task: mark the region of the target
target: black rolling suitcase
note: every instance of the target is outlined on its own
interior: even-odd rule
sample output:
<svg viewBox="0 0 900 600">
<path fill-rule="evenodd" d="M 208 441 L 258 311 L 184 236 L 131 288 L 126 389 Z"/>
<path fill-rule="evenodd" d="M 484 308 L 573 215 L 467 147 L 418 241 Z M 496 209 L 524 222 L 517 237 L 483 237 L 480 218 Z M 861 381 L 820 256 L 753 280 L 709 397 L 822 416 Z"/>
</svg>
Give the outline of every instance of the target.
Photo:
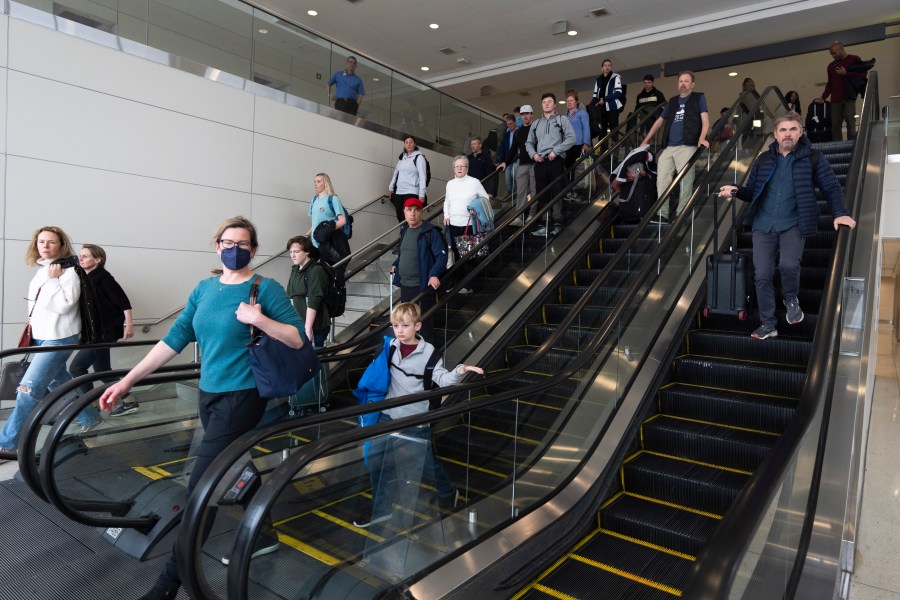
<svg viewBox="0 0 900 600">
<path fill-rule="evenodd" d="M 736 199 L 733 195 L 731 203 L 732 219 L 731 252 L 718 252 L 718 230 L 717 219 L 714 218 L 714 253 L 707 257 L 707 305 L 702 312 L 705 317 L 712 314 L 725 315 L 735 315 L 741 320 L 745 320 L 749 317 L 752 264 L 750 255 L 737 251 L 736 218 Z M 713 194 L 713 213 L 718 216 L 718 194 Z"/>
<path fill-rule="evenodd" d="M 620 184 L 619 201 L 619 218 L 628 221 L 640 221 L 657 200 L 656 179 L 651 177 L 642 177 L 632 181 Z"/>
</svg>

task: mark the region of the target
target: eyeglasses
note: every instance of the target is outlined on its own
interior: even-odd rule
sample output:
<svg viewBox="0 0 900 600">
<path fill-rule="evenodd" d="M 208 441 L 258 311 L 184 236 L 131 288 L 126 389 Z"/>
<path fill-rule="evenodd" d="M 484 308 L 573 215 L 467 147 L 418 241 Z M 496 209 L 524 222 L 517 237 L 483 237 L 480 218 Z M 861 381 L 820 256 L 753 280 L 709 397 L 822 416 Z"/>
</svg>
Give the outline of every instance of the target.
<svg viewBox="0 0 900 600">
<path fill-rule="evenodd" d="M 240 249 L 245 250 L 250 250 L 252 247 L 252 243 L 249 241 L 236 241 L 228 239 L 221 239 L 217 242 L 225 249 L 230 249 L 237 245 Z"/>
</svg>

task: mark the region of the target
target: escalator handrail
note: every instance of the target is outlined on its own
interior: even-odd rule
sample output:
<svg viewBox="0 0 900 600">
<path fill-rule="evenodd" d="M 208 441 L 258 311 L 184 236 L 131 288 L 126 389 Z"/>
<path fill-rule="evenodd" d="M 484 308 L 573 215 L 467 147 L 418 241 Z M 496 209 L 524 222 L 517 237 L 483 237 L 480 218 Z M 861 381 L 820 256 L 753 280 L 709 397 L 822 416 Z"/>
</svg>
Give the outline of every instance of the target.
<svg viewBox="0 0 900 600">
<path fill-rule="evenodd" d="M 112 371 L 87 374 L 68 381 L 49 392 L 39 401 L 26 418 L 21 429 L 18 450 L 19 471 L 23 480 L 32 492 L 44 500 L 46 499 L 40 479 L 37 457 L 37 443 L 42 426 L 46 424 L 47 415 L 62 397 L 84 384 L 112 377 L 119 377 L 125 374 L 127 370 Z M 158 372 L 163 373 L 184 370 L 186 365 L 173 365 L 161 368 Z"/>
<path fill-rule="evenodd" d="M 821 403 L 825 402 L 814 467 L 811 477 L 810 495 L 803 521 L 801 539 L 784 597 L 792 599 L 797 584 L 811 534 L 823 462 L 831 396 L 825 392 L 834 387 L 835 365 L 839 352 L 840 330 L 837 325 L 840 321 L 842 279 L 848 267 L 849 249 L 855 238 L 855 231 L 842 226 L 838 232 L 832 265 L 825 285 L 809 362 L 809 369 L 794 417 L 775 445 L 768 453 L 730 509 L 704 549 L 697 558 L 684 588 L 684 597 L 695 598 L 723 599 L 729 596 L 739 567 L 774 496 L 781 486 L 789 465 L 811 425 Z M 864 155 L 873 121 L 877 116 L 877 82 L 871 94 L 866 95 L 860 122 L 860 132 L 848 174 L 846 190 L 856 191 L 864 176 L 865 160 Z M 858 217 L 859 201 L 849 208 Z"/>
<path fill-rule="evenodd" d="M 157 517 L 153 515 L 138 517 L 86 515 L 78 510 L 75 504 L 91 504 L 91 510 L 112 512 L 113 514 L 126 512 L 131 505 L 130 501 L 101 501 L 70 499 L 60 492 L 55 476 L 55 458 L 60 442 L 67 437 L 66 428 L 83 408 L 98 398 L 112 383 L 107 383 L 95 388 L 74 401 L 61 412 L 46 438 L 41 458 L 39 470 L 41 486 L 47 501 L 57 508 L 63 515 L 77 522 L 99 527 L 126 527 L 144 530 L 156 521 Z M 148 385 L 181 381 L 199 378 L 199 363 L 171 366 L 173 372 L 179 368 L 189 373 L 153 374 L 139 381 L 135 385 Z M 99 379 L 106 375 L 119 374 L 123 375 L 128 372 L 123 370 L 86 376 Z"/>
<path fill-rule="evenodd" d="M 458 295 L 458 290 L 462 289 L 493 260 L 501 260 L 502 251 L 511 245 L 520 241 L 520 236 L 528 235 L 528 229 L 547 215 L 582 179 L 592 176 L 594 171 L 603 164 L 603 159 L 611 155 L 627 138 L 647 121 L 661 111 L 663 107 L 659 106 L 648 112 L 644 120 L 637 123 L 623 134 L 610 148 L 597 159 L 591 167 L 565 186 L 562 191 L 534 214 L 516 233 L 500 243 L 485 260 L 480 260 L 475 268 L 456 285 L 453 291 L 447 293 L 428 311 L 421 316 L 424 321 L 441 310 Z M 479 249 L 490 245 L 502 236 L 501 231 L 515 219 L 522 216 L 538 202 L 542 194 L 548 194 L 554 185 L 549 185 L 522 207 L 506 215 L 505 220 L 485 235 L 480 243 L 472 249 L 470 255 L 459 260 L 442 275 L 444 281 L 452 279 L 452 275 L 462 269 L 462 264 L 468 260 L 473 260 Z M 372 344 L 389 327 L 389 323 L 384 323 L 351 341 L 327 347 L 318 351 L 319 356 L 341 352 L 349 348 Z M 594 157 L 589 154 L 579 158 L 570 170 L 565 171 L 554 182 L 567 178 L 583 161 Z M 596 149 L 627 126 L 627 120 L 617 129 L 609 133 L 593 147 Z M 411 302 L 418 302 L 425 293 L 433 293 L 426 290 L 415 297 Z"/>
<path fill-rule="evenodd" d="M 337 434 L 308 444 L 291 456 L 270 476 L 256 495 L 246 513 L 235 541 L 235 552 L 232 556 L 232 562 L 242 574 L 232 581 L 234 571 L 229 570 L 229 592 L 246 589 L 246 569 L 249 563 L 249 554 L 243 551 L 243 544 L 251 543 L 259 526 L 259 520 L 268 510 L 284 483 L 310 462 L 344 445 L 354 443 L 386 433 L 454 416 L 501 403 L 521 395 L 519 390 L 509 390 L 477 401 L 477 407 L 470 403 L 444 407 L 435 411 L 378 425 Z M 582 368 L 597 350 L 615 334 L 615 323 L 638 308 L 632 299 L 655 269 L 655 261 L 659 259 L 673 236 L 674 227 L 667 234 L 665 243 L 661 243 L 623 294 L 622 298 L 588 346 L 559 373 L 529 389 L 533 392 L 552 388 Z M 186 508 L 181 533 L 177 542 L 179 556 L 186 557 L 192 552 L 205 507 L 216 485 L 237 458 L 238 450 L 247 447 L 253 436 L 249 434 L 234 444 L 215 460 L 199 483 Z M 594 290 L 600 286 L 602 278 L 598 278 L 573 308 L 569 319 L 558 326 L 552 335 L 534 354 L 541 357 L 554 345 L 588 302 Z M 483 381 L 466 383 L 435 392 L 406 397 L 419 401 L 428 397 L 462 391 L 486 385 Z M 528 364 L 524 361 L 505 375 L 498 376 L 495 381 L 504 381 L 527 369 Z M 205 590 L 205 583 L 191 573 L 189 582 L 185 582 L 192 591 Z M 378 403 L 382 409 L 409 403 L 399 398 Z M 363 406 L 341 411 L 346 414 L 371 412 L 372 408 Z M 715 163 L 718 167 L 728 152 L 723 152 Z M 633 235 L 626 243 L 632 245 L 637 238 Z M 645 226 L 651 217 L 649 214 L 641 224 Z M 189 558 L 185 558 L 182 566 L 187 567 Z M 731 143 L 736 143 L 739 136 L 735 136 Z M 624 247 L 617 255 L 625 253 Z"/>
<path fill-rule="evenodd" d="M 12 348 L 0 351 L 0 360 L 12 356 L 36 353 L 83 350 L 84 349 L 97 349 L 152 345 L 156 344 L 160 340 L 133 340 L 129 341 L 106 342 L 87 344 L 75 344 L 52 346 L 34 346 L 22 348 Z"/>
</svg>

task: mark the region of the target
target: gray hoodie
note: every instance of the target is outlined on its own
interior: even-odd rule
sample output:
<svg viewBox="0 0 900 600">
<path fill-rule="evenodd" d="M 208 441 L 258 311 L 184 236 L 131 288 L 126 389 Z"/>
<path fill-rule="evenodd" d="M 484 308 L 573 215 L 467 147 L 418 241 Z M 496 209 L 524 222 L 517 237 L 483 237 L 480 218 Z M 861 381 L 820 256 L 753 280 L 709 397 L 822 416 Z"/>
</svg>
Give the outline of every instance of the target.
<svg viewBox="0 0 900 600">
<path fill-rule="evenodd" d="M 388 188 L 398 194 L 417 194 L 420 198 L 425 196 L 426 188 L 426 173 L 425 158 L 419 150 L 415 150 L 412 154 L 402 153 L 396 166 Z"/>
<path fill-rule="evenodd" d="M 532 123 L 526 143 L 527 154 L 532 157 L 536 154 L 546 157 L 551 151 L 561 157 L 576 143 L 576 135 L 568 118 L 554 114 L 547 120 L 543 115 Z"/>
<path fill-rule="evenodd" d="M 417 347 L 407 357 L 402 358 L 399 341 L 395 339 L 390 344 L 396 348 L 393 354 L 390 369 L 390 384 L 385 399 L 389 399 L 425 391 L 423 379 L 413 376 L 413 374 L 424 375 L 426 365 L 430 356 L 436 349 L 429 343 L 419 338 Z M 440 387 L 450 386 L 459 383 L 463 376 L 459 374 L 459 365 L 451 371 L 445 370 L 442 358 L 437 361 L 433 373 L 433 382 Z M 382 411 L 393 419 L 397 419 L 423 413 L 428 410 L 430 403 L 426 400 L 411 404 Z"/>
</svg>

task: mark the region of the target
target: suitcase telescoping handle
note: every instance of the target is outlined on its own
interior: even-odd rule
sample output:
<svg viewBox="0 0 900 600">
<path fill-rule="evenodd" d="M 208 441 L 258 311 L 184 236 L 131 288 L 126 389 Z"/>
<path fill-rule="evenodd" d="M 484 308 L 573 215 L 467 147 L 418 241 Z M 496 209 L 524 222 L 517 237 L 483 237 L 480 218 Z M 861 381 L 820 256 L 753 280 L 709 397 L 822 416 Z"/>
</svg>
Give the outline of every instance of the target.
<svg viewBox="0 0 900 600">
<path fill-rule="evenodd" d="M 731 245 L 730 290 L 731 290 L 729 306 L 730 310 L 737 310 L 736 289 L 737 237 L 736 206 L 736 190 L 731 190 L 731 215 L 732 219 L 731 234 Z M 713 290 L 718 290 L 718 280 L 720 257 L 718 237 L 718 192 L 713 192 L 713 227 L 714 231 L 713 252 Z M 714 294 L 710 305 L 713 309 L 717 308 L 718 294 Z"/>
</svg>

